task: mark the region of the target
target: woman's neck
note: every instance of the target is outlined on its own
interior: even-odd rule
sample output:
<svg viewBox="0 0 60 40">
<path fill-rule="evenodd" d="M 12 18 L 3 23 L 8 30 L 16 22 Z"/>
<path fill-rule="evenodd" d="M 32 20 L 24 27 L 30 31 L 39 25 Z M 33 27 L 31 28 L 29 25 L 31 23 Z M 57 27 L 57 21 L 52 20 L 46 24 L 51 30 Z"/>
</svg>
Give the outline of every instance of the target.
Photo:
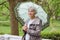
<svg viewBox="0 0 60 40">
<path fill-rule="evenodd" d="M 34 19 L 36 17 L 34 16 L 29 19 Z"/>
</svg>

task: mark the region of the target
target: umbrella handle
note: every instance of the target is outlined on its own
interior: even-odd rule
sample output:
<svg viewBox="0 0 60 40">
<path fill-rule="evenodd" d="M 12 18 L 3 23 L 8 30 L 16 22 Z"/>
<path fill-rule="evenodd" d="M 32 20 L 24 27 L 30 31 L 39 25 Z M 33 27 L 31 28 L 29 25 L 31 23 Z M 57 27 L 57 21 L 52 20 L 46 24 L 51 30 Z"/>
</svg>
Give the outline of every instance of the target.
<svg viewBox="0 0 60 40">
<path fill-rule="evenodd" d="M 25 36 L 27 32 L 23 30 L 24 34 L 22 38 L 23 39 L 25 40 Z"/>
</svg>

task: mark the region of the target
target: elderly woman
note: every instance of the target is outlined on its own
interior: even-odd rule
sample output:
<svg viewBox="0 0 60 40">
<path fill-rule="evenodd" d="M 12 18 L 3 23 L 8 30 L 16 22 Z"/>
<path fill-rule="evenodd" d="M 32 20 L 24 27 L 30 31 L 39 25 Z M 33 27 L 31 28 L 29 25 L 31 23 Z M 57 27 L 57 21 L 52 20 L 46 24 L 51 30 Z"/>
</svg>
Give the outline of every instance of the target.
<svg viewBox="0 0 60 40">
<path fill-rule="evenodd" d="M 23 29 L 25 33 L 24 38 L 26 38 L 21 40 L 41 40 L 40 31 L 41 33 L 42 22 L 39 18 L 39 17 L 34 16 L 36 15 L 36 11 L 34 7 L 29 7 L 28 12 L 28 16 L 30 17 L 25 23 L 25 24 L 22 29 Z"/>
</svg>

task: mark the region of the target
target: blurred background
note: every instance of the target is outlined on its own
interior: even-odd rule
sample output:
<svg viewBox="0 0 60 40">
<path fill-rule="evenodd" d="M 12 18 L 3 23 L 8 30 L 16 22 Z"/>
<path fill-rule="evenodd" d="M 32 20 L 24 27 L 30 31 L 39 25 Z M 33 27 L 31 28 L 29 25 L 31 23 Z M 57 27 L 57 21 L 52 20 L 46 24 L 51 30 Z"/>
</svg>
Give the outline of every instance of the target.
<svg viewBox="0 0 60 40">
<path fill-rule="evenodd" d="M 49 23 L 50 21 L 49 27 L 45 28 L 41 33 L 42 38 L 46 38 L 53 39 L 54 38 L 55 39 L 59 39 L 60 37 L 60 0 L 32 0 L 32 2 L 34 2 L 42 6 L 45 11 L 49 16 Z M 11 11 L 11 3 L 10 5 L 11 1 L 9 0 L 0 0 L 0 35 L 5 34 L 11 34 L 11 28 L 13 29 L 15 28 L 11 27 L 11 21 L 10 22 L 11 18 L 10 19 L 11 15 L 10 17 L 11 13 L 10 15 L 11 12 L 10 9 Z M 18 28 L 19 36 L 22 36 L 23 34 L 22 27 L 20 26 L 22 26 L 18 21 Z M 9 3 L 9 1 L 10 1 L 10 2 Z M 13 4 L 13 1 L 12 2 Z M 14 22 L 15 22 L 15 21 L 14 20 Z"/>
</svg>

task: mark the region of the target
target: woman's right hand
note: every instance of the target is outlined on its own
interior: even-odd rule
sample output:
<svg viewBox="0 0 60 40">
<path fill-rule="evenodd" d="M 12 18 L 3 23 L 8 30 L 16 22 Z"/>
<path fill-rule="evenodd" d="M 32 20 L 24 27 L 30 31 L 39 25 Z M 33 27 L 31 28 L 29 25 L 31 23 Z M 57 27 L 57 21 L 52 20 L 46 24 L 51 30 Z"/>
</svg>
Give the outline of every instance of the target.
<svg viewBox="0 0 60 40">
<path fill-rule="evenodd" d="M 25 31 L 27 31 L 28 27 L 27 29 L 27 26 L 23 26 L 22 29 Z"/>
</svg>

